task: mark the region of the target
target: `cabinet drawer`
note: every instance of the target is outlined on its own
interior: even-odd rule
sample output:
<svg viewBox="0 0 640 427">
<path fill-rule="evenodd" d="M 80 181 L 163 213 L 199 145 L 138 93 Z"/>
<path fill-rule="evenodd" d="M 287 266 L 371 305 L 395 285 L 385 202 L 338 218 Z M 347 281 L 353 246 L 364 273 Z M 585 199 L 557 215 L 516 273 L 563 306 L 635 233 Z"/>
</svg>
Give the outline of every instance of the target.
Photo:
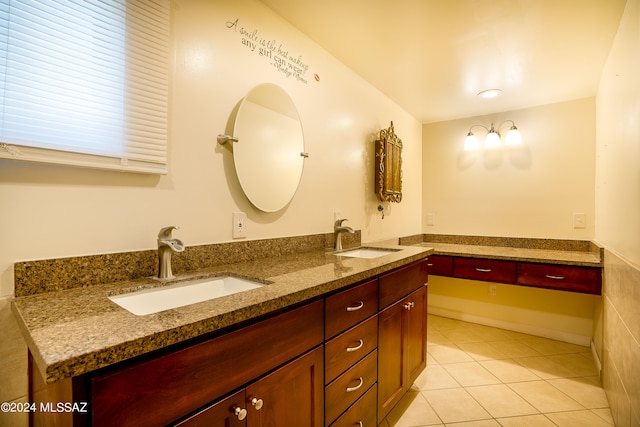
<svg viewBox="0 0 640 427">
<path fill-rule="evenodd" d="M 377 423 L 376 413 L 375 409 L 377 400 L 377 385 L 374 384 L 364 395 L 331 425 L 331 427 L 352 427 L 356 426 L 363 427 L 376 427 Z"/>
<path fill-rule="evenodd" d="M 430 255 L 427 260 L 428 262 L 428 275 L 447 276 L 453 276 L 453 257 L 444 255 Z"/>
<path fill-rule="evenodd" d="M 469 279 L 512 284 L 516 283 L 516 263 L 512 261 L 507 261 L 472 258 L 459 258 L 455 257 L 453 264 L 453 273 L 455 277 Z"/>
<path fill-rule="evenodd" d="M 329 383 L 348 368 L 373 350 L 377 347 L 377 315 L 376 315 L 348 330 L 329 341 L 325 345 L 325 361 L 326 365 L 325 372 L 325 383 Z"/>
<path fill-rule="evenodd" d="M 375 350 L 364 359 L 336 379 L 325 388 L 325 422 L 328 426 L 371 387 L 377 381 L 377 351 Z"/>
<path fill-rule="evenodd" d="M 323 301 L 317 301 L 243 328 L 179 350 L 108 373 L 91 378 L 91 406 L 93 410 L 93 426 L 134 425 L 138 426 L 164 425 L 189 413 L 296 357 L 323 341 Z"/>
<path fill-rule="evenodd" d="M 424 285 L 427 281 L 428 274 L 427 270 L 428 261 L 425 260 L 412 264 L 380 277 L 379 282 L 379 308 L 382 309 L 388 306 Z"/>
<path fill-rule="evenodd" d="M 377 279 L 344 291 L 326 298 L 325 309 L 325 334 L 326 338 L 332 337 L 376 313 L 378 305 L 378 286 Z"/>
<path fill-rule="evenodd" d="M 518 263 L 518 284 L 539 287 L 561 290 L 593 294 L 601 294 L 601 269 L 599 268 L 570 266 L 549 264 L 523 263 Z"/>
</svg>

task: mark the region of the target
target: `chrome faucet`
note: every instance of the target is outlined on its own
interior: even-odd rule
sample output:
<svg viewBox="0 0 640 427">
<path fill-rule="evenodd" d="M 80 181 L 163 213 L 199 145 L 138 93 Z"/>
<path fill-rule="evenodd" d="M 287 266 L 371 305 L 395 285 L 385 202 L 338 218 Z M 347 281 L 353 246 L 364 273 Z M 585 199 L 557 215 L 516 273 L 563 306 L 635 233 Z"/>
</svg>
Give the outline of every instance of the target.
<svg viewBox="0 0 640 427">
<path fill-rule="evenodd" d="M 158 279 L 169 279 L 174 277 L 172 273 L 171 258 L 172 252 L 181 252 L 185 250 L 185 246 L 181 240 L 172 238 L 171 234 L 173 229 L 179 229 L 174 226 L 172 226 L 161 228 L 157 238 L 158 248 L 158 258 L 159 262 L 158 275 Z"/>
<path fill-rule="evenodd" d="M 339 219 L 335 221 L 334 228 L 334 237 L 335 245 L 334 249 L 337 251 L 342 249 L 342 232 L 347 232 L 353 234 L 356 232 L 352 228 L 347 226 L 343 226 L 342 223 L 348 219 Z"/>
</svg>

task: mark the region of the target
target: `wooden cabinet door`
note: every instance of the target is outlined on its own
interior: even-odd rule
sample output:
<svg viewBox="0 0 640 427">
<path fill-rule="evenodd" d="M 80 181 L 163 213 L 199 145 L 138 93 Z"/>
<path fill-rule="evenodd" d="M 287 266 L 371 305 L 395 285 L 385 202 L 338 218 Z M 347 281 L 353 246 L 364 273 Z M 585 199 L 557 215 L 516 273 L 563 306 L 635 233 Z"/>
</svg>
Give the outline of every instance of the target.
<svg viewBox="0 0 640 427">
<path fill-rule="evenodd" d="M 242 390 L 208 407 L 192 416 L 177 424 L 176 427 L 246 427 L 246 415 L 245 392 L 246 391 Z"/>
<path fill-rule="evenodd" d="M 324 421 L 324 350 L 322 346 L 309 352 L 261 379 L 251 384 L 246 388 L 247 406 L 247 427 L 281 427 L 285 426 L 308 427 L 323 427 Z"/>
<path fill-rule="evenodd" d="M 405 389 L 404 362 L 403 358 L 404 350 L 404 339 L 403 316 L 405 310 L 402 300 L 379 312 L 378 337 L 378 424 L 382 421 L 391 409 L 401 398 Z"/>
<path fill-rule="evenodd" d="M 409 388 L 426 366 L 427 320 L 427 287 L 425 286 L 411 294 L 407 299 L 410 305 L 410 309 L 405 312 L 406 320 L 406 356 L 407 382 Z"/>
<path fill-rule="evenodd" d="M 426 366 L 426 326 L 427 288 L 424 286 L 382 311 L 379 315 L 378 336 L 378 424 L 382 421 L 397 403 Z"/>
</svg>

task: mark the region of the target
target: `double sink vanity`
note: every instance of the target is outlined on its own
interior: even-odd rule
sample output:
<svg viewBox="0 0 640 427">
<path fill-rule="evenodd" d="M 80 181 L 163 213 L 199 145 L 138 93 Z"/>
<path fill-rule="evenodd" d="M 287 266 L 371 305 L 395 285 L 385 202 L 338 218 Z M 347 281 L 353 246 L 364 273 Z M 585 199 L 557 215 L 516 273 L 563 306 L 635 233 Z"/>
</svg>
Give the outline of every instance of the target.
<svg viewBox="0 0 640 427">
<path fill-rule="evenodd" d="M 52 402 L 76 402 L 87 411 L 31 413 L 31 425 L 150 425 L 221 425 L 242 426 L 273 425 L 320 426 L 377 425 L 396 404 L 426 365 L 427 256 L 432 252 L 429 248 L 394 245 L 382 248 L 355 248 L 337 252 L 323 249 L 259 258 L 179 273 L 168 281 L 146 278 L 97 284 L 16 297 L 13 309 L 29 345 L 29 401 L 38 406 Z M 17 277 L 36 276 L 37 261 L 16 266 Z"/>
<path fill-rule="evenodd" d="M 29 401 L 37 405 L 60 402 L 85 403 L 86 412 L 30 413 L 31 425 L 116 425 L 325 426 L 376 426 L 386 417 L 426 366 L 427 274 L 440 275 L 598 294 L 601 286 L 601 253 L 589 243 L 578 243 L 578 247 L 545 247 L 546 241 L 527 240 L 524 245 L 509 246 L 512 242 L 443 241 L 431 235 L 400 239 L 400 244 L 332 251 L 324 248 L 333 235 L 293 238 L 293 246 L 282 249 L 277 241 L 249 242 L 189 248 L 174 259 L 178 272 L 175 278 L 162 281 L 150 277 L 113 280 L 107 273 L 100 283 L 82 283 L 77 286 L 67 276 L 73 265 L 58 261 L 16 263 L 17 297 L 12 305 L 29 347 Z M 118 257 L 76 260 L 73 268 L 102 263 L 105 272 L 117 268 L 125 272 L 143 263 L 155 270 L 153 254 L 142 254 L 130 262 Z M 57 284 L 43 292 L 47 280 Z M 58 267 L 66 279 L 55 278 Z M 79 283 L 84 275 L 75 273 Z"/>
</svg>

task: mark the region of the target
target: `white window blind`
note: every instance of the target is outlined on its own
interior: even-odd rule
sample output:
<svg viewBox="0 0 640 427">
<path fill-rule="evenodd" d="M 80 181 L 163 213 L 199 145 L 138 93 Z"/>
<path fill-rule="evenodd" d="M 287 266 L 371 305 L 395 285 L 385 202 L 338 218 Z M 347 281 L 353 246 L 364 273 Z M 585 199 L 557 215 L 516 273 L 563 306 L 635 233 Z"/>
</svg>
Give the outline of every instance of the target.
<svg viewBox="0 0 640 427">
<path fill-rule="evenodd" d="M 0 158 L 12 159 L 152 173 L 166 173 L 166 155 L 168 100 L 169 0 L 0 0 Z"/>
</svg>

